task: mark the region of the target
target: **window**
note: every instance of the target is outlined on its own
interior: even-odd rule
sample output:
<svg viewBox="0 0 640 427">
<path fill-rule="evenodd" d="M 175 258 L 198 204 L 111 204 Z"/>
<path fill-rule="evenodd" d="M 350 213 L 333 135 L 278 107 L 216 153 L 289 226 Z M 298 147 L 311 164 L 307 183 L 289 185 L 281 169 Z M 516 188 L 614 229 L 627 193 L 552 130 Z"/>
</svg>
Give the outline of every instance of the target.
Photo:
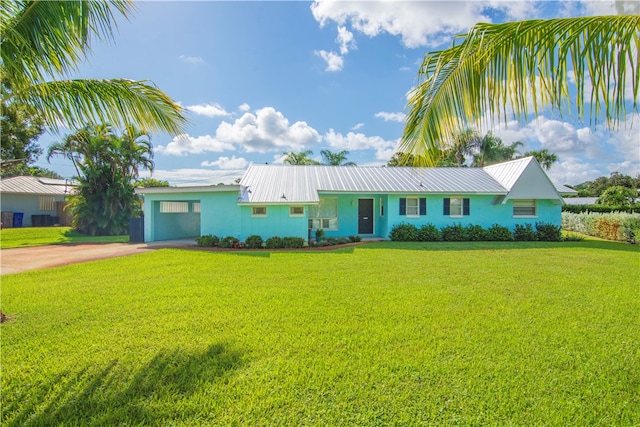
<svg viewBox="0 0 640 427">
<path fill-rule="evenodd" d="M 266 216 L 267 214 L 267 207 L 265 206 L 253 206 L 252 209 L 252 216 Z"/>
<path fill-rule="evenodd" d="M 304 216 L 304 207 L 302 206 L 290 206 L 290 216 L 295 217 Z"/>
<path fill-rule="evenodd" d="M 321 198 L 318 205 L 309 206 L 309 220 L 308 224 L 310 229 L 316 229 L 321 228 L 327 230 L 338 230 L 338 219 L 337 198 Z"/>
<path fill-rule="evenodd" d="M 194 202 L 192 206 L 194 214 L 195 213 L 200 213 L 201 211 L 201 209 L 200 202 Z"/>
<path fill-rule="evenodd" d="M 513 216 L 517 216 L 534 217 L 536 216 L 536 200 L 532 199 L 530 200 L 513 200 Z"/>
<path fill-rule="evenodd" d="M 456 197 L 449 198 L 443 198 L 443 215 L 454 217 L 458 217 L 467 216 L 470 214 L 470 201 L 468 198 Z"/>
<path fill-rule="evenodd" d="M 55 201 L 54 197 L 46 196 L 41 196 L 43 197 L 39 197 L 39 210 L 42 211 L 55 211 Z"/>
<path fill-rule="evenodd" d="M 399 215 L 410 217 L 417 217 L 421 215 L 426 215 L 426 198 L 408 197 L 406 198 L 399 198 L 400 202 L 399 209 L 400 207 Z"/>
<path fill-rule="evenodd" d="M 189 202 L 179 202 L 161 201 L 160 204 L 160 213 L 189 213 Z"/>
<path fill-rule="evenodd" d="M 379 204 L 380 208 L 380 217 L 384 217 L 384 200 L 381 196 Z"/>
</svg>

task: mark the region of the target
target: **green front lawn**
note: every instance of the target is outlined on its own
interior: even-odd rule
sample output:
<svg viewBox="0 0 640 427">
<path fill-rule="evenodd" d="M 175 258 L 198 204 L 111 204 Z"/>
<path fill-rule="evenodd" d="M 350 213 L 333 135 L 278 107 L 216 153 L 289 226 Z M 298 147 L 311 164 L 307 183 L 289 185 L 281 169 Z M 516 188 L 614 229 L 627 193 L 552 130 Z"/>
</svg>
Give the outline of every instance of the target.
<svg viewBox="0 0 640 427">
<path fill-rule="evenodd" d="M 129 242 L 129 236 L 89 236 L 81 234 L 73 230 L 69 227 L 26 227 L 22 228 L 5 228 L 0 231 L 0 248 L 5 249 L 9 248 L 37 246 L 67 243 L 86 243 L 90 242 L 95 243 L 124 243 Z"/>
<path fill-rule="evenodd" d="M 589 241 L 568 243 L 378 243 L 330 251 L 276 252 L 213 252 L 169 249 L 41 271 L 3 276 L 1 309 L 13 318 L 2 326 L 2 425 L 349 425 L 637 425 L 640 419 L 640 248 L 612 242 Z"/>
</svg>

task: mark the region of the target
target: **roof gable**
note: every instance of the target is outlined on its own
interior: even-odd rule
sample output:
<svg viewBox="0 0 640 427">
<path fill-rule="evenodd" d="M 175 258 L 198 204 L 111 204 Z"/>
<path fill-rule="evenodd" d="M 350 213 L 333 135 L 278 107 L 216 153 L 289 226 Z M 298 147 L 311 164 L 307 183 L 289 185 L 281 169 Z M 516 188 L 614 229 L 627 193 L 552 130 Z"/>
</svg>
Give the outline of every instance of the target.
<svg viewBox="0 0 640 427">
<path fill-rule="evenodd" d="M 509 192 L 505 200 L 514 199 L 540 199 L 563 200 L 556 187 L 534 157 L 526 157 L 519 159 L 482 168 L 495 179 L 508 189 Z"/>
</svg>

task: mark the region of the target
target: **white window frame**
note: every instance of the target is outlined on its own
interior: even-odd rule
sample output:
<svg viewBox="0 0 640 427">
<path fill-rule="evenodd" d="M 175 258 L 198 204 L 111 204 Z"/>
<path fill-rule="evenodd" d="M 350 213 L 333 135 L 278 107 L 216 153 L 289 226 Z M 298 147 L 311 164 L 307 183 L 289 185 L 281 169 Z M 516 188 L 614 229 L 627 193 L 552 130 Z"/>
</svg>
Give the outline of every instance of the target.
<svg viewBox="0 0 640 427">
<path fill-rule="evenodd" d="M 520 218 L 537 218 L 537 201 L 534 199 L 513 199 L 513 216 Z"/>
<path fill-rule="evenodd" d="M 304 210 L 304 206 L 290 206 L 289 209 L 289 216 L 292 217 L 303 217 L 305 214 Z M 297 210 L 298 212 L 295 211 Z"/>
<path fill-rule="evenodd" d="M 199 202 L 194 202 L 192 205 L 193 212 L 196 213 L 201 213 L 201 203 Z"/>
<path fill-rule="evenodd" d="M 320 203 L 316 206 L 311 207 L 309 210 L 309 218 L 308 225 L 310 229 L 321 229 L 329 231 L 338 231 L 338 198 L 328 197 L 326 198 L 321 198 Z M 320 204 L 326 203 L 330 201 L 335 204 L 335 217 L 315 217 L 311 215 L 315 214 L 320 212 Z"/>
<path fill-rule="evenodd" d="M 406 216 L 412 218 L 418 218 L 420 215 L 420 199 L 417 197 L 406 197 Z M 415 206 L 410 206 L 410 199 L 413 204 L 415 201 Z M 410 213 L 410 209 L 414 211 Z"/>
<path fill-rule="evenodd" d="M 266 217 L 267 215 L 267 206 L 252 206 L 252 217 Z"/>
<path fill-rule="evenodd" d="M 189 201 L 160 201 L 159 212 L 168 214 L 179 213 L 189 213 Z"/>
<path fill-rule="evenodd" d="M 55 198 L 51 196 L 40 196 L 39 199 L 39 210 L 42 211 L 54 211 L 56 210 L 55 205 Z"/>
<path fill-rule="evenodd" d="M 458 218 L 463 217 L 464 209 L 464 199 L 463 197 L 459 197 L 455 196 L 457 197 L 450 197 L 449 204 L 449 216 L 452 217 Z M 460 211 L 458 212 L 454 212 L 454 207 L 458 210 Z M 455 199 L 456 203 L 453 203 Z"/>
</svg>

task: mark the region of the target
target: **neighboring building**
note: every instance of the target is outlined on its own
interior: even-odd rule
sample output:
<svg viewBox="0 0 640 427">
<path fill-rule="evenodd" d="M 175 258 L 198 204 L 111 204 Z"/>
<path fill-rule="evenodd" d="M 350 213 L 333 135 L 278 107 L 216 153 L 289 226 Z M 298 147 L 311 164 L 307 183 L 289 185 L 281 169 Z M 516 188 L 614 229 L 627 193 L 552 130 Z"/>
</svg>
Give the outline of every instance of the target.
<svg viewBox="0 0 640 427">
<path fill-rule="evenodd" d="M 562 196 L 533 156 L 483 168 L 442 168 L 252 165 L 246 172 L 238 185 L 182 187 L 140 188 L 135 191 L 144 196 L 145 241 L 167 240 L 213 234 L 220 237 L 233 236 L 241 240 L 255 234 L 265 239 L 274 236 L 312 238 L 314 229 L 323 228 L 326 237 L 358 235 L 362 237 L 388 238 L 391 229 L 399 223 L 430 224 L 440 227 L 457 223 L 464 225 L 473 224 L 487 228 L 496 223 L 513 229 L 516 224 L 550 223 L 560 227 Z"/>
<path fill-rule="evenodd" d="M 26 176 L 16 176 L 0 180 L 0 209 L 2 213 L 2 227 L 28 226 L 70 225 L 70 220 L 64 208 L 67 196 L 71 193 L 74 187 L 68 180 L 64 180 Z"/>
<path fill-rule="evenodd" d="M 565 204 L 570 205 L 591 205 L 596 204 L 598 198 L 596 197 L 566 197 L 568 198 L 564 198 L 564 200 Z"/>
</svg>

